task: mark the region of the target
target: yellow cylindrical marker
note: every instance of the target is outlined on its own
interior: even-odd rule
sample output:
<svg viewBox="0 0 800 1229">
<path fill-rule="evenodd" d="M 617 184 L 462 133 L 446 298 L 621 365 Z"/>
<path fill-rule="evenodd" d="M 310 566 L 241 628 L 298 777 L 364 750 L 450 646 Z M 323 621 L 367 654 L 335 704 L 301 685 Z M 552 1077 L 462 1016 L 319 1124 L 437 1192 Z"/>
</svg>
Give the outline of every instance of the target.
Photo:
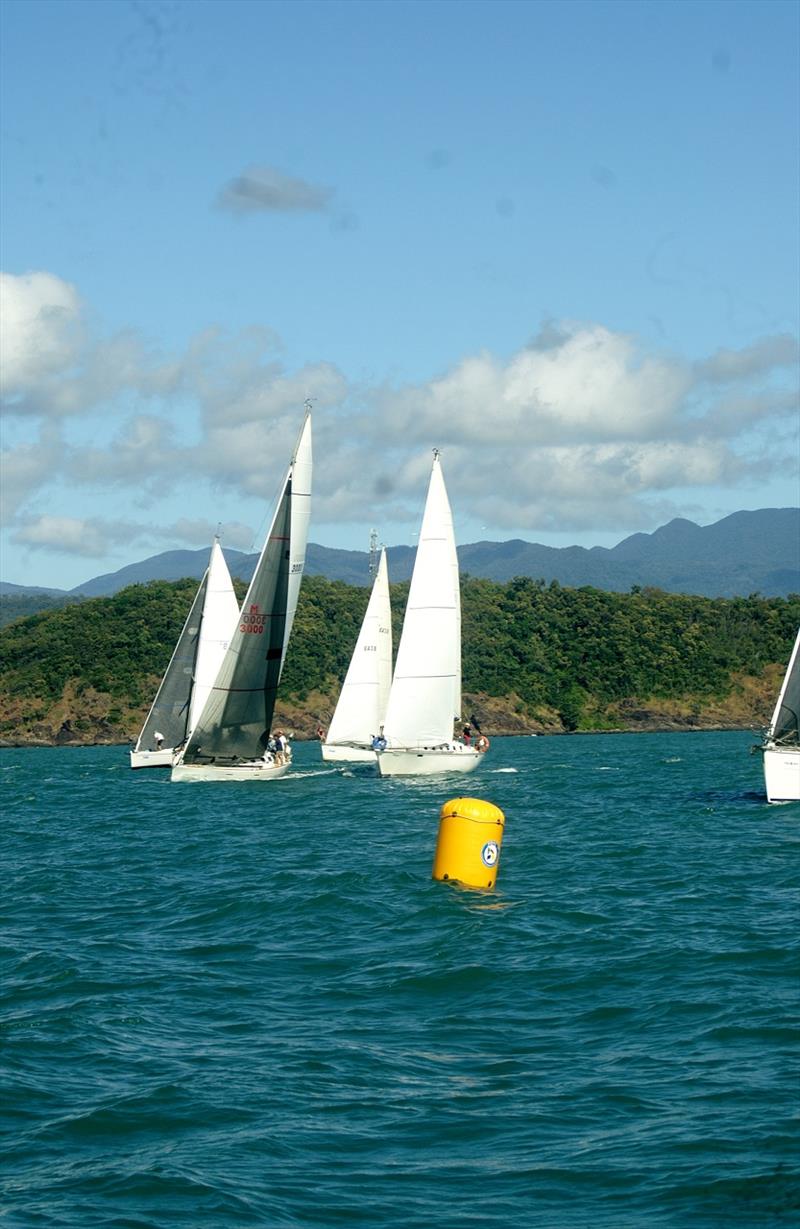
<svg viewBox="0 0 800 1229">
<path fill-rule="evenodd" d="M 434 879 L 452 882 L 465 886 L 480 888 L 493 888 L 496 880 L 505 821 L 504 813 L 491 803 L 476 798 L 456 798 L 445 803 L 441 808 L 439 832 L 432 874 Z"/>
</svg>

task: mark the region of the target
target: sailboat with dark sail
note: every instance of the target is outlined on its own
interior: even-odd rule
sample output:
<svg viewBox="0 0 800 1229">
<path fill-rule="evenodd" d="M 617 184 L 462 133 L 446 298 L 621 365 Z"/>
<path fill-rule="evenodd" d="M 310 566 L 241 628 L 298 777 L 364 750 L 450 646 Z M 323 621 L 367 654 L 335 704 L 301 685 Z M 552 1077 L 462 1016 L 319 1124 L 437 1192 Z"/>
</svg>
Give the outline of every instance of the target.
<svg viewBox="0 0 800 1229">
<path fill-rule="evenodd" d="M 134 748 L 130 753 L 130 768 L 169 767 L 204 705 L 221 664 L 238 617 L 238 605 L 229 571 L 218 541 L 214 540 L 208 566 L 200 584 L 169 663 Z"/>
<path fill-rule="evenodd" d="M 274 511 L 273 519 L 216 680 L 181 753 L 173 761 L 172 781 L 270 780 L 282 776 L 289 768 L 268 750 L 276 697 L 294 619 L 304 565 L 310 512 L 312 464 L 311 417 L 307 414 Z"/>
</svg>

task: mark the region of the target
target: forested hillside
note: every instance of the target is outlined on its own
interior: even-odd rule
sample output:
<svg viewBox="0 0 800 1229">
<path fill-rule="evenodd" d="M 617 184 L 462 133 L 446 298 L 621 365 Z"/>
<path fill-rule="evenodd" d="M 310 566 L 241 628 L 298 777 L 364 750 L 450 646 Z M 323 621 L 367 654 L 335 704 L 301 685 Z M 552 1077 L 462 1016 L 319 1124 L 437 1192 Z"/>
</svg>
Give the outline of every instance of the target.
<svg viewBox="0 0 800 1229">
<path fill-rule="evenodd" d="M 467 712 L 474 712 L 489 733 L 759 725 L 767 720 L 800 618 L 800 597 L 712 599 L 645 590 L 620 595 L 591 588 L 571 589 L 522 577 L 504 584 L 468 577 L 463 584 L 463 680 Z M 196 580 L 134 585 L 111 597 L 93 599 L 19 620 L 0 632 L 0 736 L 7 742 L 125 741 L 136 735 L 168 660 L 196 589 Z M 304 581 L 281 689 L 281 719 L 305 735 L 329 719 L 367 601 L 368 590 L 314 576 Z M 392 588 L 396 644 L 408 585 Z"/>
</svg>

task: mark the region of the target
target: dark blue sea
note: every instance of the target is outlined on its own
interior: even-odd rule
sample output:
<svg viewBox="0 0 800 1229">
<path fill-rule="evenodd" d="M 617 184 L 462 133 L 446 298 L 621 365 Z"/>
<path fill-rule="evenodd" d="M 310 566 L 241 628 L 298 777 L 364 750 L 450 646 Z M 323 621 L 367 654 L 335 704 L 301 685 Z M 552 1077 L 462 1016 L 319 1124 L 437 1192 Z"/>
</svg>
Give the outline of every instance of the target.
<svg viewBox="0 0 800 1229">
<path fill-rule="evenodd" d="M 475 776 L 394 782 L 323 767 L 317 744 L 296 744 L 293 774 L 273 783 L 172 785 L 159 771 L 130 772 L 125 748 L 6 749 L 0 755 L 3 802 L 2 1105 L 1 1225 L 201 1229 L 366 1226 L 370 1229 L 723 1229 L 800 1224 L 800 925 L 800 806 L 768 806 L 748 733 L 498 738 Z M 482 893 L 435 882 L 431 875 L 441 803 L 466 792 L 502 808 L 506 824 L 496 890 Z"/>
</svg>

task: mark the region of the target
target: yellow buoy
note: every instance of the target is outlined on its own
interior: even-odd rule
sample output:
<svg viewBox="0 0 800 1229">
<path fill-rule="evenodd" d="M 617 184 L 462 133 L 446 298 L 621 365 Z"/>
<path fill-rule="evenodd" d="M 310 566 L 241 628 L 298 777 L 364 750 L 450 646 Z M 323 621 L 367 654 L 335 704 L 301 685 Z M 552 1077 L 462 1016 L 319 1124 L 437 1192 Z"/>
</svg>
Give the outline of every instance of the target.
<svg viewBox="0 0 800 1229">
<path fill-rule="evenodd" d="M 480 888 L 493 888 L 496 880 L 505 821 L 504 813 L 491 803 L 475 798 L 455 798 L 445 803 L 441 808 L 439 832 L 432 874 L 434 879 L 453 882 L 466 886 Z"/>
</svg>

